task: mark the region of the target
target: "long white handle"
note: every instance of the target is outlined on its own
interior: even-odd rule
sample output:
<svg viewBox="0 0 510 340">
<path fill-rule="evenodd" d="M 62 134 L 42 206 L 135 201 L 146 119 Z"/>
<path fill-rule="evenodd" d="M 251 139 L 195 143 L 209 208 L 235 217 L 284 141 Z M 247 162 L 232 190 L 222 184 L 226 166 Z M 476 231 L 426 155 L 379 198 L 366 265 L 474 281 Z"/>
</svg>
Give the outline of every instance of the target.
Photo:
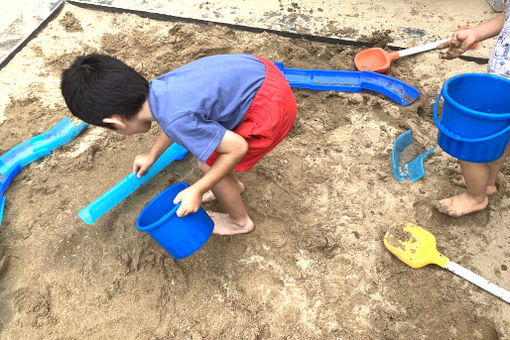
<svg viewBox="0 0 510 340">
<path fill-rule="evenodd" d="M 482 277 L 454 262 L 448 261 L 445 268 L 474 284 L 483 289 L 500 298 L 506 302 L 510 304 L 510 292 L 502 288 Z"/>
<path fill-rule="evenodd" d="M 437 47 L 442 44 L 452 39 L 451 38 L 445 39 L 438 41 L 429 43 L 414 47 L 398 51 L 399 57 L 402 57 L 411 55 L 423 52 L 437 48 Z"/>
</svg>

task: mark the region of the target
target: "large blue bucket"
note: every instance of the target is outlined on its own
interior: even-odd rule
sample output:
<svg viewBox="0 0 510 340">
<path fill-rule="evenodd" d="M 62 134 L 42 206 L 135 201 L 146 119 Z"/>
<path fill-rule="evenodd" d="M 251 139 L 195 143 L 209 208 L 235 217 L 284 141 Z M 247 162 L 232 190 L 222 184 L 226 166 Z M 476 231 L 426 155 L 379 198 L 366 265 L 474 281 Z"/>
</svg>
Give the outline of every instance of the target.
<svg viewBox="0 0 510 340">
<path fill-rule="evenodd" d="M 140 214 L 136 222 L 138 230 L 146 232 L 172 256 L 176 259 L 181 259 L 190 255 L 196 251 L 207 241 L 211 234 L 213 229 L 214 223 L 202 207 L 195 213 L 189 214 L 183 217 L 179 217 L 175 214 L 179 206 L 174 204 L 173 201 L 176 195 L 183 190 L 188 187 L 187 183 L 181 182 L 173 185 L 163 191 L 147 204 Z"/>
<path fill-rule="evenodd" d="M 438 143 L 445 152 L 459 159 L 472 162 L 485 163 L 496 160 L 502 156 L 510 138 L 510 102 L 507 98 L 510 91 L 510 80 L 497 76 L 486 74 L 470 73 L 455 76 L 446 81 L 434 105 L 434 120 L 439 130 L 438 135 Z M 444 99 L 442 112 L 438 114 L 438 105 L 442 96 Z"/>
</svg>

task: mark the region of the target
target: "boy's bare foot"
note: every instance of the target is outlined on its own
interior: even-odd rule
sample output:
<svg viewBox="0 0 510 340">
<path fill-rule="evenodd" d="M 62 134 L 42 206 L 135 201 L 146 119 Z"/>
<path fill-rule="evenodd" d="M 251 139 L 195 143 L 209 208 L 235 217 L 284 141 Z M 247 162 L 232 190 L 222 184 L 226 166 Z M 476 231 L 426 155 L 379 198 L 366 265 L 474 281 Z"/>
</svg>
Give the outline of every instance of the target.
<svg viewBox="0 0 510 340">
<path fill-rule="evenodd" d="M 466 215 L 486 208 L 488 204 L 488 198 L 486 195 L 483 199 L 479 199 L 464 192 L 464 193 L 451 197 L 443 199 L 439 201 L 434 201 L 433 204 L 440 212 L 454 217 L 458 217 Z"/>
<path fill-rule="evenodd" d="M 212 190 L 208 190 L 207 192 L 203 194 L 202 199 L 202 203 L 209 202 L 210 202 L 216 199 L 216 198 Z M 240 194 L 244 192 L 245 188 L 243 183 L 242 182 L 238 182 L 238 186 L 239 192 Z"/>
<path fill-rule="evenodd" d="M 254 223 L 248 216 L 245 221 L 241 221 L 235 222 L 228 214 L 224 213 L 212 212 L 209 211 L 207 212 L 214 222 L 213 234 L 222 235 L 231 235 L 248 233 L 254 230 Z"/>
<path fill-rule="evenodd" d="M 455 178 L 451 181 L 456 185 L 460 185 L 458 186 L 466 187 L 466 185 L 465 180 L 463 176 L 460 176 L 460 178 Z M 486 195 L 491 195 L 497 192 L 497 187 L 494 185 L 488 185 L 486 191 Z"/>
</svg>

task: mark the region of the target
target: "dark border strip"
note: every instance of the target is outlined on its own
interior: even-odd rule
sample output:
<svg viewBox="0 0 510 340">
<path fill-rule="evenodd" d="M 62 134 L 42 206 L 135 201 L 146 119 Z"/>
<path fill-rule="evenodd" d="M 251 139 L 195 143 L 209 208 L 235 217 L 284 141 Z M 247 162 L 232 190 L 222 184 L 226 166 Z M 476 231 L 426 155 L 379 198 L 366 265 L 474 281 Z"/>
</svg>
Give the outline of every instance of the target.
<svg viewBox="0 0 510 340">
<path fill-rule="evenodd" d="M 19 45 L 9 53 L 5 59 L 0 64 L 0 69 L 6 66 L 9 61 L 36 36 L 40 31 L 46 27 L 48 23 L 56 17 L 62 9 L 64 4 L 68 3 L 78 7 L 112 13 L 125 13 L 134 14 L 146 18 L 162 21 L 167 21 L 191 23 L 204 25 L 213 24 L 222 26 L 238 30 L 256 33 L 266 32 L 289 38 L 300 39 L 339 45 L 345 45 L 361 47 L 372 47 L 372 44 L 367 42 L 337 38 L 332 38 L 319 36 L 308 34 L 296 33 L 271 29 L 266 29 L 240 25 L 231 24 L 191 18 L 181 17 L 158 13 L 153 13 L 137 10 L 114 7 L 97 4 L 79 2 L 71 0 L 63 0 L 57 7 L 47 18 L 43 20 L 39 26 Z M 475 57 L 469 56 L 460 56 L 459 58 L 466 61 L 475 62 L 479 64 L 484 64 L 488 63 L 488 58 Z M 402 47 L 394 46 L 386 46 L 393 50 L 403 49 Z"/>
<path fill-rule="evenodd" d="M 75 6 L 83 8 L 102 11 L 112 13 L 125 13 L 134 14 L 144 18 L 148 18 L 163 21 L 181 22 L 205 25 L 212 24 L 226 27 L 238 30 L 251 32 L 254 33 L 261 33 L 266 32 L 290 38 L 298 39 L 303 38 L 308 40 L 328 43 L 332 44 L 351 45 L 355 46 L 368 47 L 373 45 L 366 42 L 344 39 L 323 37 L 309 34 L 294 33 L 292 32 L 246 26 L 212 21 L 192 18 L 182 17 L 159 13 L 153 13 L 144 11 L 115 7 L 92 3 L 86 3 L 70 0 L 66 0 L 66 2 Z"/>
<path fill-rule="evenodd" d="M 83 8 L 113 13 L 125 13 L 134 14 L 146 18 L 162 21 L 167 21 L 191 23 L 204 25 L 213 24 L 222 26 L 238 30 L 256 33 L 266 32 L 289 38 L 300 39 L 339 45 L 345 45 L 361 47 L 372 47 L 373 43 L 339 38 L 331 38 L 309 34 L 295 33 L 287 31 L 282 31 L 271 29 L 267 29 L 212 21 L 190 18 L 176 16 L 159 13 L 153 13 L 144 11 L 115 7 L 92 3 L 86 3 L 69 0 L 64 0 L 68 3 Z M 460 55 L 459 58 L 466 61 L 475 62 L 479 64 L 488 64 L 488 58 L 465 56 Z M 389 45 L 387 47 L 392 50 L 398 50 L 406 48 Z"/>
<path fill-rule="evenodd" d="M 64 0 L 54 9 L 50 15 L 41 22 L 38 27 L 31 32 L 17 47 L 10 51 L 2 62 L 0 62 L 0 70 L 7 65 L 12 58 L 28 44 L 32 39 L 36 37 L 38 33 L 42 31 L 47 25 L 51 21 L 59 14 L 63 7 L 66 1 Z"/>
</svg>

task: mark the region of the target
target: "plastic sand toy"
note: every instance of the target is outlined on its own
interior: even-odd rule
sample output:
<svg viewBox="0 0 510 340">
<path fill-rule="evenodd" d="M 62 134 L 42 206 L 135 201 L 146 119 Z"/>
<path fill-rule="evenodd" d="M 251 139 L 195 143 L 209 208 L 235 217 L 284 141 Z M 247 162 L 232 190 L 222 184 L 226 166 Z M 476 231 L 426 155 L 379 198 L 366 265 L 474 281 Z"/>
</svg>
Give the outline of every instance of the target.
<svg viewBox="0 0 510 340">
<path fill-rule="evenodd" d="M 81 219 L 88 224 L 92 224 L 99 218 L 131 194 L 148 181 L 172 162 L 175 160 L 181 160 L 186 155 L 187 151 L 186 149 L 178 144 L 173 143 L 157 160 L 147 172 L 142 177 L 138 178 L 135 173 L 131 173 L 105 193 L 79 212 L 78 214 Z"/>
<path fill-rule="evenodd" d="M 0 157 L 0 197 L 2 201 L 0 209 L 0 228 L 6 199 L 3 195 L 9 185 L 15 176 L 20 172 L 22 167 L 40 158 L 50 154 L 51 151 L 71 141 L 89 125 L 83 122 L 77 127 L 70 119 L 66 117 L 49 130 L 22 143 L 14 147 Z"/>
<path fill-rule="evenodd" d="M 176 212 L 181 203 L 175 204 L 172 202 L 177 194 L 189 186 L 187 183 L 181 182 L 168 187 L 149 202 L 140 214 L 136 222 L 137 229 L 146 232 L 173 257 L 176 259 L 182 259 L 192 254 L 202 247 L 209 238 L 214 228 L 214 223 L 204 209 L 201 206 L 198 211 L 182 217 L 177 217 Z"/>
<path fill-rule="evenodd" d="M 284 68 L 282 61 L 273 63 L 278 67 L 285 77 L 291 87 L 298 88 L 304 88 L 314 90 L 330 91 L 353 92 L 360 92 L 363 90 L 371 90 L 382 94 L 395 101 L 402 106 L 406 106 L 415 101 L 419 94 L 419 91 L 411 86 L 397 79 L 391 78 L 378 73 L 367 71 L 360 72 L 356 71 L 320 70 Z"/>
<path fill-rule="evenodd" d="M 406 222 L 404 223 L 395 223 L 386 233 L 384 237 L 384 244 L 386 248 L 404 263 L 413 268 L 421 268 L 429 264 L 435 264 L 452 272 L 510 304 L 510 292 L 498 286 L 484 278 L 454 262 L 438 252 L 436 248 L 436 240 L 433 234 L 418 226 L 411 223 Z"/>
<path fill-rule="evenodd" d="M 418 148 L 415 148 L 413 144 L 412 134 L 411 129 L 402 134 L 395 140 L 392 152 L 392 159 L 394 174 L 397 179 L 401 181 L 416 181 L 424 175 L 424 167 L 423 163 L 425 158 L 433 151 L 435 150 L 435 147 L 420 153 L 417 152 Z"/>
<path fill-rule="evenodd" d="M 388 52 L 381 48 L 376 47 L 364 50 L 357 54 L 354 59 L 356 67 L 359 71 L 370 71 L 383 73 L 389 70 L 392 61 L 399 59 L 399 58 L 431 50 L 450 40 L 450 38 L 437 41 L 410 48 L 398 51 Z"/>
<path fill-rule="evenodd" d="M 445 82 L 436 100 L 433 110 L 434 120 L 438 130 L 438 144 L 444 151 L 454 157 L 465 161 L 477 163 L 487 163 L 499 159 L 504 153 L 510 139 L 510 102 L 507 98 L 510 91 L 510 80 L 496 75 L 477 73 L 467 73 L 454 76 Z M 443 98 L 443 106 L 439 109 L 439 103 Z"/>
</svg>

